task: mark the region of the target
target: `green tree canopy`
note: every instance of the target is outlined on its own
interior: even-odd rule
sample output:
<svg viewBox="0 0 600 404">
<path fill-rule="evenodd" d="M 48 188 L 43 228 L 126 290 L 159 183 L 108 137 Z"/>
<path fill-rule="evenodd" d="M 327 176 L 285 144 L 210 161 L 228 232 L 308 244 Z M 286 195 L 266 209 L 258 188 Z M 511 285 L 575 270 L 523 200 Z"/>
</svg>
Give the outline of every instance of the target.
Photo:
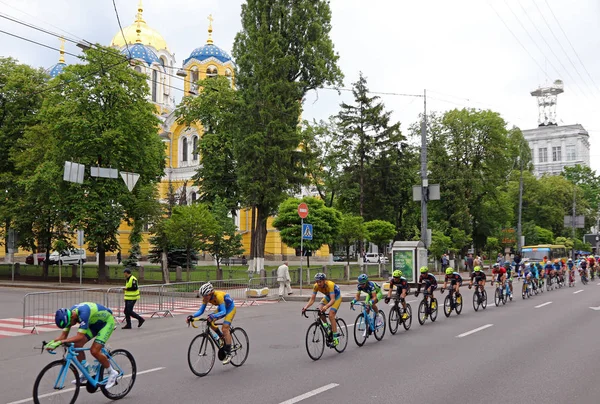
<svg viewBox="0 0 600 404">
<path fill-rule="evenodd" d="M 350 253 L 350 247 L 356 243 L 366 238 L 367 232 L 363 218 L 360 216 L 349 214 L 343 214 L 341 218 L 340 227 L 338 237 L 338 242 L 344 246 L 346 250 L 346 258 L 349 265 Z"/>
<path fill-rule="evenodd" d="M 236 233 L 236 227 L 233 219 L 229 215 L 229 210 L 226 204 L 217 197 L 211 206 L 210 211 L 217 225 L 212 233 L 209 234 L 206 249 L 217 261 L 217 278 L 222 279 L 221 259 L 225 259 L 243 253 L 242 242 L 242 235 Z"/>
<path fill-rule="evenodd" d="M 382 252 L 385 250 L 385 246 L 393 239 L 396 234 L 395 226 L 391 223 L 386 221 L 380 220 L 373 220 L 365 223 L 365 227 L 367 232 L 367 236 L 366 239 L 370 242 L 378 246 L 378 251 Z"/>
</svg>

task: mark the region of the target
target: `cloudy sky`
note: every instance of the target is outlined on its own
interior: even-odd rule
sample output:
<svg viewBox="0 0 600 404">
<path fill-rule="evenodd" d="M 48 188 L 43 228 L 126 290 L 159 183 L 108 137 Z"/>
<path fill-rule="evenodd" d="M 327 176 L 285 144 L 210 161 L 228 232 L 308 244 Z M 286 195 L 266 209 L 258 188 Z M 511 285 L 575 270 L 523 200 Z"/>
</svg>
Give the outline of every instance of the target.
<svg viewBox="0 0 600 404">
<path fill-rule="evenodd" d="M 557 112 L 559 124 L 581 123 L 591 134 L 591 167 L 600 172 L 600 1 L 593 0 L 331 0 L 333 29 L 331 33 L 345 77 L 345 86 L 350 87 L 362 70 L 372 91 L 402 94 L 421 94 L 427 89 L 429 111 L 442 111 L 459 107 L 489 108 L 499 112 L 511 124 L 528 130 L 537 126 L 537 103 L 529 93 L 536 88 L 560 78 L 565 82 L 565 93 L 559 96 Z M 163 35 L 179 63 L 207 40 L 208 14 L 214 15 L 214 43 L 230 53 L 234 37 L 240 28 L 240 0 L 199 1 L 193 0 L 144 0 L 144 17 L 147 23 Z M 0 0 L 0 13 L 72 37 L 108 45 L 118 29 L 112 0 Z M 49 67 L 59 59 L 56 51 L 0 33 L 0 56 L 11 56 L 31 65 Z M 307 97 L 304 118 L 324 119 L 337 112 L 340 102 L 351 99 L 349 93 L 322 90 Z M 382 99 L 405 130 L 416 120 L 423 107 L 421 98 L 381 94 Z M 55 47 L 59 44 L 57 38 L 0 18 L 0 29 Z M 138 0 L 115 0 L 123 27 L 134 22 Z M 67 51 L 79 54 L 79 49 L 67 42 Z M 76 62 L 75 57 L 67 56 L 67 64 Z M 183 88 L 183 84 L 177 81 L 173 85 Z"/>
</svg>

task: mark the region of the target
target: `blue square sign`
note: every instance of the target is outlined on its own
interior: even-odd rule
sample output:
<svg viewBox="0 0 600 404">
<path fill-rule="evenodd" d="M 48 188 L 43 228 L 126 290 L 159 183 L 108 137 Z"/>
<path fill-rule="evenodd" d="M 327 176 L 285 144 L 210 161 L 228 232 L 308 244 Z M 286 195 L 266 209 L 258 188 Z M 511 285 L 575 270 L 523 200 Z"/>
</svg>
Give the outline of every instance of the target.
<svg viewBox="0 0 600 404">
<path fill-rule="evenodd" d="M 302 227 L 302 239 L 307 240 L 312 240 L 313 238 L 313 228 L 312 224 L 303 224 Z"/>
</svg>

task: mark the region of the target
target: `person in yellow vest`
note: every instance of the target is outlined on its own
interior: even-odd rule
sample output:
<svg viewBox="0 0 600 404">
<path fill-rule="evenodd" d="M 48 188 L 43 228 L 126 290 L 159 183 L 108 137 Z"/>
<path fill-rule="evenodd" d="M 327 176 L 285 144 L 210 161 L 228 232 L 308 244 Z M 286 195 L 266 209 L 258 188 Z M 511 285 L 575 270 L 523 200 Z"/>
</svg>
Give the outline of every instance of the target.
<svg viewBox="0 0 600 404">
<path fill-rule="evenodd" d="M 121 328 L 124 329 L 131 329 L 131 317 L 132 317 L 138 320 L 138 327 L 141 327 L 146 320 L 133 311 L 134 306 L 136 302 L 140 297 L 140 291 L 138 287 L 138 282 L 136 277 L 131 274 L 131 270 L 128 268 L 124 268 L 124 275 L 126 279 L 126 283 L 124 293 L 125 307 L 124 312 L 126 321 L 126 325 Z"/>
</svg>

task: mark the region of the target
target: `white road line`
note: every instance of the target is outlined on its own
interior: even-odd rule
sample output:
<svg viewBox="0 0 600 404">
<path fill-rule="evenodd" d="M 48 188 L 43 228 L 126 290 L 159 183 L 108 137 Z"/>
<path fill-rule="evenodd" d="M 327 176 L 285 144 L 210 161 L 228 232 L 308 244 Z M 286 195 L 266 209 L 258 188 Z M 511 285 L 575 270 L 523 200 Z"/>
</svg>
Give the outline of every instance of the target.
<svg viewBox="0 0 600 404">
<path fill-rule="evenodd" d="M 0 336 L 18 336 L 27 335 L 28 333 L 29 332 L 22 333 L 24 332 L 17 332 L 0 330 Z"/>
<path fill-rule="evenodd" d="M 324 386 L 306 393 L 285 401 L 284 401 L 279 404 L 293 404 L 301 401 L 321 393 L 336 387 L 340 385 L 336 383 L 331 383 L 329 384 Z M 13 403 L 8 403 L 11 404 Z"/>
<path fill-rule="evenodd" d="M 597 283 L 598 286 L 600 286 L 600 283 Z"/>
<path fill-rule="evenodd" d="M 547 302 L 536 306 L 533 308 L 540 308 L 550 304 L 552 304 L 551 300 L 550 302 Z"/>
<path fill-rule="evenodd" d="M 583 289 L 581 290 L 580 290 L 573 292 L 573 294 L 577 294 L 584 291 Z"/>
<path fill-rule="evenodd" d="M 46 394 L 39 396 L 39 398 L 43 398 L 70 392 L 75 390 L 75 388 L 70 388 L 62 390 L 55 392 Z M 157 368 L 149 369 L 144 371 L 138 372 L 137 371 L 136 376 L 139 375 L 165 369 L 164 367 L 159 367 Z M 17 401 L 15 401 L 7 404 L 20 404 L 29 402 L 33 401 L 33 398 L 29 398 Z M 129 376 L 124 376 L 127 377 L 131 377 Z"/>
<path fill-rule="evenodd" d="M 407 301 L 407 303 L 413 303 L 419 301 L 417 300 L 409 300 L 411 301 Z"/>
<path fill-rule="evenodd" d="M 472 334 L 483 330 L 493 326 L 493 324 L 487 324 L 483 326 L 482 326 L 470 331 L 464 333 L 457 336 L 457 338 L 462 338 Z"/>
</svg>

